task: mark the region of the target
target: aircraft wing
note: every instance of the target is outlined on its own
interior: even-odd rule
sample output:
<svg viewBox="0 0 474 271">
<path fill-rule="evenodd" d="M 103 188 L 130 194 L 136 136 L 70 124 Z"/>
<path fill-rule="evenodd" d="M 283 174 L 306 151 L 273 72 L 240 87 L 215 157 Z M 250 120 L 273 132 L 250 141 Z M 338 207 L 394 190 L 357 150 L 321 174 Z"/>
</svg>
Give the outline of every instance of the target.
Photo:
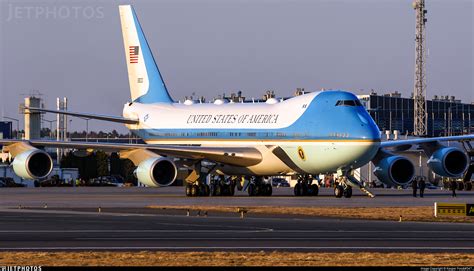
<svg viewBox="0 0 474 271">
<path fill-rule="evenodd" d="M 109 151 L 123 151 L 141 149 L 151 151 L 161 155 L 182 158 L 197 159 L 195 160 L 203 159 L 235 166 L 249 166 L 257 164 L 262 160 L 262 156 L 260 152 L 254 148 L 244 147 L 208 147 L 192 146 L 170 145 L 142 144 L 127 144 L 111 143 L 89 142 L 56 141 L 46 140 L 22 140 L 0 139 L 0 145 L 8 146 L 17 143 L 24 143 L 36 147 L 68 148 L 71 149 L 83 149 L 87 150 L 91 149 Z"/>
<path fill-rule="evenodd" d="M 425 138 L 411 139 L 401 140 L 385 141 L 381 142 L 381 148 L 394 148 L 401 151 L 409 149 L 412 145 L 416 145 L 431 144 L 444 141 L 456 141 L 460 142 L 467 141 L 474 141 L 474 134 L 470 134 L 472 135 L 455 136 L 441 137 Z"/>
<path fill-rule="evenodd" d="M 44 112 L 51 113 L 68 115 L 78 117 L 90 119 L 94 119 L 113 122 L 128 124 L 138 124 L 140 120 L 136 119 L 132 119 L 115 116 L 103 115 L 98 114 L 94 114 L 75 112 L 60 110 L 54 110 L 41 108 L 29 107 L 24 107 L 25 110 L 28 110 L 34 112 Z"/>
</svg>

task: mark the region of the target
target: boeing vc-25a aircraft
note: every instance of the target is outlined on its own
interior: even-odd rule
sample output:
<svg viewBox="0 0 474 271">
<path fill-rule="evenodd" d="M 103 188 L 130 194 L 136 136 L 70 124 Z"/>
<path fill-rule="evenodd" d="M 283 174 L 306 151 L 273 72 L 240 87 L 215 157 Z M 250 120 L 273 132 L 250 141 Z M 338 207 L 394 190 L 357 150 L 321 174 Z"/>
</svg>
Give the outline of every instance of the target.
<svg viewBox="0 0 474 271">
<path fill-rule="evenodd" d="M 311 184 L 309 176 L 324 173 L 339 173 L 338 183 L 335 187 L 335 197 L 351 197 L 353 187 L 360 188 L 372 196 L 352 174 L 353 170 L 371 162 L 375 164 L 375 173 L 382 182 L 392 186 L 405 185 L 411 182 L 415 172 L 413 164 L 405 157 L 393 154 L 393 150 L 405 150 L 415 144 L 420 146 L 429 157 L 428 165 L 436 173 L 442 176 L 455 177 L 464 174 L 470 165 L 470 159 L 464 150 L 441 145 L 441 141 L 462 141 L 469 144 L 474 139 L 474 135 L 381 142 L 379 129 L 355 95 L 341 90 L 315 92 L 283 100 L 270 99 L 263 103 L 228 103 L 224 101 L 199 104 L 174 102 L 167 89 L 133 8 L 127 5 L 119 7 L 131 95 L 131 101 L 124 105 L 122 117 L 118 117 L 32 108 L 25 110 L 56 113 L 122 123 L 136 135 L 142 138 L 147 144 L 125 144 L 82 142 L 67 142 L 40 140 L 0 140 L 4 150 L 14 157 L 13 168 L 17 175 L 27 179 L 45 178 L 51 172 L 53 165 L 52 159 L 41 147 L 55 147 L 82 150 L 99 150 L 119 152 L 121 158 L 128 158 L 137 166 L 136 173 L 138 180 L 145 185 L 154 187 L 171 185 L 175 181 L 178 167 L 189 167 L 186 194 L 192 196 L 210 195 L 210 187 L 203 181 L 208 173 L 223 175 L 252 177 L 248 190 L 250 195 L 271 195 L 271 186 L 263 182 L 263 176 L 299 174 L 299 182 L 294 190 L 296 195 L 309 194 L 316 195 L 319 187 Z M 232 194 L 233 188 L 221 182 L 214 187 L 215 194 Z"/>
</svg>

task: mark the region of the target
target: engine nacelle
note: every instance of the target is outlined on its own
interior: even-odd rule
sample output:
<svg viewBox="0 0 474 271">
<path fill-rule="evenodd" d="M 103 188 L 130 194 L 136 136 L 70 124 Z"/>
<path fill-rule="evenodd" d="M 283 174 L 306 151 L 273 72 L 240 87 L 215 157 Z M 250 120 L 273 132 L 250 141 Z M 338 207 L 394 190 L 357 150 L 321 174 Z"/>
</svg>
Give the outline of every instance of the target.
<svg viewBox="0 0 474 271">
<path fill-rule="evenodd" d="M 452 147 L 443 147 L 433 152 L 428 161 L 427 162 L 428 165 L 433 172 L 439 175 L 446 177 L 457 177 L 461 175 L 466 171 L 469 164 L 467 155 L 462 151 L 456 148 Z"/>
<path fill-rule="evenodd" d="M 19 176 L 25 179 L 34 179 L 43 178 L 49 175 L 52 170 L 53 166 L 53 162 L 50 156 L 45 152 L 41 150 L 35 148 L 31 148 L 15 156 L 12 165 L 15 173 Z"/>
<path fill-rule="evenodd" d="M 153 187 L 168 186 L 172 184 L 175 180 L 177 176 L 177 170 L 176 166 L 174 162 L 164 157 L 155 157 L 149 158 L 141 162 L 138 166 L 135 172 L 137 179 L 142 183 L 148 186 Z"/>
<path fill-rule="evenodd" d="M 374 174 L 378 177 L 379 180 L 385 184 L 392 186 L 403 186 L 409 184 L 412 180 L 414 176 L 415 172 L 414 166 L 410 160 L 406 158 L 401 156 L 394 156 L 389 156 L 382 159 L 375 164 Z"/>
</svg>

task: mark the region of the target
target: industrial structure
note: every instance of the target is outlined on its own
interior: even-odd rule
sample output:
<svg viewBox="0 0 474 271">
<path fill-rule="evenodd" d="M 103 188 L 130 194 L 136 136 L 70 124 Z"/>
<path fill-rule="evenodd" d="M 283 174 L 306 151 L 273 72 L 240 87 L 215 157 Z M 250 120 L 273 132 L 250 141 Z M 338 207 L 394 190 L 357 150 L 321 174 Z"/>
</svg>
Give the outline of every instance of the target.
<svg viewBox="0 0 474 271">
<path fill-rule="evenodd" d="M 12 138 L 12 122 L 10 121 L 0 121 L 0 139 L 5 138 Z"/>
<path fill-rule="evenodd" d="M 426 67 L 425 44 L 425 25 L 427 21 L 426 16 L 427 11 L 425 8 L 425 0 L 415 0 L 413 3 L 413 7 L 416 12 L 416 35 L 415 39 L 416 43 L 415 61 L 414 96 L 413 94 L 414 102 L 414 135 L 419 136 L 426 136 L 428 131 L 427 124 L 426 82 Z"/>
<path fill-rule="evenodd" d="M 23 114 L 24 112 L 25 133 L 24 138 L 28 140 L 33 139 L 41 139 L 40 133 L 41 129 L 41 113 L 37 111 L 31 111 L 27 108 L 42 108 L 42 99 L 38 97 L 34 96 L 29 96 L 24 98 L 24 105 L 20 105 L 20 109 L 22 106 L 24 109 Z"/>
<path fill-rule="evenodd" d="M 67 141 L 67 116 L 63 114 L 57 114 L 57 121 L 56 119 L 57 126 L 56 135 L 57 141 Z M 63 100 L 58 97 L 56 101 L 57 105 L 57 110 L 67 111 L 67 103 L 68 101 L 66 97 L 63 97 Z M 59 164 L 60 161 L 62 157 L 67 151 L 67 150 L 59 148 L 57 148 L 57 163 Z"/>
</svg>

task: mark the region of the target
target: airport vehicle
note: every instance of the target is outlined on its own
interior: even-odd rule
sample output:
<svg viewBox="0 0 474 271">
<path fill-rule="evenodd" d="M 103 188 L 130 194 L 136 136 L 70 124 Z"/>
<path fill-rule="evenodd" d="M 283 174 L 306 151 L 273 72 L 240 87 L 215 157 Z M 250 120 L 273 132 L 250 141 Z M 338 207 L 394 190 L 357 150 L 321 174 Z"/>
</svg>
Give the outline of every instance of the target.
<svg viewBox="0 0 474 271">
<path fill-rule="evenodd" d="M 26 185 L 18 183 L 15 182 L 13 178 L 7 177 L 0 177 L 0 187 L 25 187 Z"/>
<path fill-rule="evenodd" d="M 195 104 L 191 101 L 177 103 L 173 101 L 164 82 L 133 8 L 127 4 L 119 7 L 131 95 L 131 101 L 124 104 L 122 117 L 35 108 L 25 108 L 30 111 L 56 113 L 122 123 L 147 144 L 129 144 L 90 142 L 69 142 L 38 140 L 0 140 L 0 144 L 15 158 L 12 163 L 15 173 L 26 179 L 42 178 L 50 173 L 53 165 L 51 158 L 41 147 L 69 148 L 81 151 L 94 149 L 119 152 L 121 158 L 128 158 L 137 166 L 136 175 L 140 182 L 150 187 L 169 186 L 176 180 L 177 168 L 188 168 L 186 195 L 191 196 L 209 196 L 211 190 L 204 180 L 208 174 L 252 177 L 248 190 L 250 195 L 268 195 L 268 183 L 263 180 L 264 176 L 299 175 L 295 195 L 304 195 L 303 191 L 313 191 L 310 195 L 317 195 L 317 188 L 311 185 L 311 175 L 337 172 L 339 177 L 334 189 L 335 197 L 351 197 L 353 186 L 373 196 L 353 174 L 353 170 L 371 162 L 375 164 L 375 173 L 380 181 L 390 186 L 405 186 L 411 182 L 415 173 L 414 165 L 407 158 L 390 152 L 407 150 L 413 145 L 419 145 L 429 158 L 428 165 L 438 175 L 450 177 L 461 176 L 469 166 L 469 157 L 464 150 L 442 145 L 443 141 L 459 141 L 468 144 L 474 139 L 474 135 L 403 140 L 381 142 L 379 129 L 355 95 L 349 92 L 338 90 L 314 92 L 283 100 L 271 98 L 264 103 L 233 103 L 218 99 L 213 103 Z"/>
<path fill-rule="evenodd" d="M 290 185 L 286 179 L 282 178 L 272 178 L 272 186 L 277 187 L 290 187 Z"/>
<path fill-rule="evenodd" d="M 427 182 L 425 188 L 428 189 L 434 189 L 432 190 L 437 189 L 439 188 L 433 184 L 429 182 Z"/>
</svg>

